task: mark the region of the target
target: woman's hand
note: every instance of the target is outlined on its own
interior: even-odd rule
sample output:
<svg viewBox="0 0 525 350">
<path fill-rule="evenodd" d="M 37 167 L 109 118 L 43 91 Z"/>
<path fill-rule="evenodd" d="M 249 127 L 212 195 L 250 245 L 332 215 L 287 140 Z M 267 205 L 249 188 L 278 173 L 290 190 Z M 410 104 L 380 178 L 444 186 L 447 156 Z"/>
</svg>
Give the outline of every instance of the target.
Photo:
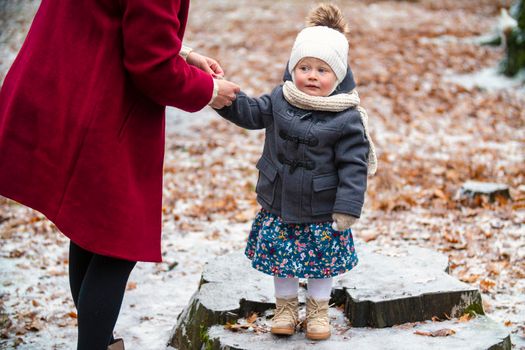
<svg viewBox="0 0 525 350">
<path fill-rule="evenodd" d="M 338 213 L 334 213 L 333 212 L 332 217 L 334 221 L 332 225 L 332 228 L 336 231 L 344 231 L 350 228 L 359 219 L 347 214 Z"/>
<path fill-rule="evenodd" d="M 224 77 L 224 72 L 218 62 L 215 60 L 206 56 L 204 56 L 193 51 L 191 51 L 188 55 L 186 60 L 188 64 L 192 65 L 215 77 Z"/>
<path fill-rule="evenodd" d="M 237 94 L 240 90 L 239 86 L 229 81 L 221 79 L 214 79 L 214 83 L 218 85 L 218 93 L 216 97 L 212 101 L 210 104 L 211 107 L 217 109 L 221 109 L 226 106 L 230 106 L 235 99 Z"/>
</svg>

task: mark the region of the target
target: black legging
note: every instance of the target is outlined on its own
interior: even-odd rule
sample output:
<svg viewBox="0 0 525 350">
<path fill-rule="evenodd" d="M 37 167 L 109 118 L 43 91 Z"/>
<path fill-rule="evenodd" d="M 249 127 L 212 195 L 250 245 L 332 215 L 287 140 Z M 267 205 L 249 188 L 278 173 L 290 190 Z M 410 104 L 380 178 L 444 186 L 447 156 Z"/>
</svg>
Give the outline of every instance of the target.
<svg viewBox="0 0 525 350">
<path fill-rule="evenodd" d="M 129 275 L 134 267 L 136 262 L 109 257 L 92 253 L 78 246 L 71 241 L 69 256 L 69 278 L 72 295 L 78 316 L 78 341 L 77 350 L 106 350 L 109 344 L 113 342 L 113 330 L 118 317 Z"/>
</svg>

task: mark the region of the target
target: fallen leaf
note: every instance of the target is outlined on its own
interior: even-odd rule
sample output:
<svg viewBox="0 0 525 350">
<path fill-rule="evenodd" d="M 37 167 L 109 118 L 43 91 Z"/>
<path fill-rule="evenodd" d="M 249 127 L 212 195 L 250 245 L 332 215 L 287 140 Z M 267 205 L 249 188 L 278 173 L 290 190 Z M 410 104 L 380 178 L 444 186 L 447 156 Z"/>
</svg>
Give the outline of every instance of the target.
<svg viewBox="0 0 525 350">
<path fill-rule="evenodd" d="M 489 292 L 496 284 L 497 283 L 493 281 L 488 279 L 484 279 L 479 282 L 479 284 L 482 291 L 483 292 Z"/>
<path fill-rule="evenodd" d="M 430 331 L 424 331 L 418 330 L 413 333 L 415 334 L 424 336 L 437 337 L 443 337 L 452 335 L 456 333 L 457 332 L 452 329 L 451 329 L 443 328 L 445 329 L 441 329 L 434 331 L 428 332 Z"/>
<path fill-rule="evenodd" d="M 512 207 L 513 210 L 516 210 L 525 209 L 525 203 L 516 203 L 518 204 L 514 204 Z"/>
<path fill-rule="evenodd" d="M 254 323 L 257 319 L 258 318 L 258 314 L 255 312 L 253 312 L 246 320 L 246 322 L 250 324 Z"/>
<path fill-rule="evenodd" d="M 24 252 L 17 249 L 14 250 L 9 253 L 9 258 L 19 258 L 23 256 L 24 254 Z"/>
<path fill-rule="evenodd" d="M 481 275 L 477 274 L 471 274 L 473 275 L 465 276 L 460 276 L 460 280 L 467 283 L 473 283 L 477 281 Z"/>
<path fill-rule="evenodd" d="M 433 193 L 434 196 L 441 199 L 445 201 L 448 201 L 449 199 L 447 195 L 440 189 L 435 189 Z"/>
<path fill-rule="evenodd" d="M 472 315 L 468 313 L 465 313 L 465 314 L 461 316 L 457 321 L 461 323 L 470 321 L 472 319 Z"/>
<path fill-rule="evenodd" d="M 126 290 L 133 290 L 137 288 L 137 283 L 132 281 L 130 282 L 128 282 Z"/>
<path fill-rule="evenodd" d="M 43 329 L 43 324 L 39 319 L 35 318 L 33 319 L 32 319 L 30 323 L 26 325 L 26 329 L 33 332 L 37 332 Z"/>
<path fill-rule="evenodd" d="M 245 325 L 234 323 L 227 322 L 223 328 L 231 331 L 236 332 L 243 328 L 247 328 L 246 325 Z"/>
</svg>

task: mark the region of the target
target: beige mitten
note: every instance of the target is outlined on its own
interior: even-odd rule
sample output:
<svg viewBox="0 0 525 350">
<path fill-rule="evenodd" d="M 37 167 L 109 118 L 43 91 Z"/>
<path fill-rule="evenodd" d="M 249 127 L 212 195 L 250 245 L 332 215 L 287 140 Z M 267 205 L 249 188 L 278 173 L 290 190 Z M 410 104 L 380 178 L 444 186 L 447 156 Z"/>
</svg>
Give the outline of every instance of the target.
<svg viewBox="0 0 525 350">
<path fill-rule="evenodd" d="M 332 228 L 336 231 L 344 231 L 350 228 L 358 219 L 358 218 L 352 216 L 347 214 L 338 213 L 334 213 L 333 212 L 332 217 L 334 221 L 332 225 Z"/>
</svg>

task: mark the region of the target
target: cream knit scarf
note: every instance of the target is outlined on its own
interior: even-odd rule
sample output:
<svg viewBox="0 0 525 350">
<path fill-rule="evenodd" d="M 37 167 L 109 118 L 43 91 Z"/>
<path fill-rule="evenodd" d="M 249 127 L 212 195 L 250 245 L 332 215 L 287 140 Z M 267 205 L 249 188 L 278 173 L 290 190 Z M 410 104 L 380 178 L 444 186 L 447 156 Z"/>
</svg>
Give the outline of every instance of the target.
<svg viewBox="0 0 525 350">
<path fill-rule="evenodd" d="M 354 107 L 359 111 L 366 137 L 369 143 L 368 168 L 368 175 L 374 175 L 377 169 L 377 159 L 375 150 L 375 146 L 369 133 L 368 126 L 368 116 L 366 110 L 360 106 L 360 100 L 357 92 L 355 89 L 348 93 L 343 93 L 325 97 L 319 96 L 311 96 L 299 90 L 292 81 L 286 81 L 283 86 L 283 94 L 288 103 L 298 108 L 309 110 L 336 112 L 340 112 L 349 108 Z"/>
</svg>

